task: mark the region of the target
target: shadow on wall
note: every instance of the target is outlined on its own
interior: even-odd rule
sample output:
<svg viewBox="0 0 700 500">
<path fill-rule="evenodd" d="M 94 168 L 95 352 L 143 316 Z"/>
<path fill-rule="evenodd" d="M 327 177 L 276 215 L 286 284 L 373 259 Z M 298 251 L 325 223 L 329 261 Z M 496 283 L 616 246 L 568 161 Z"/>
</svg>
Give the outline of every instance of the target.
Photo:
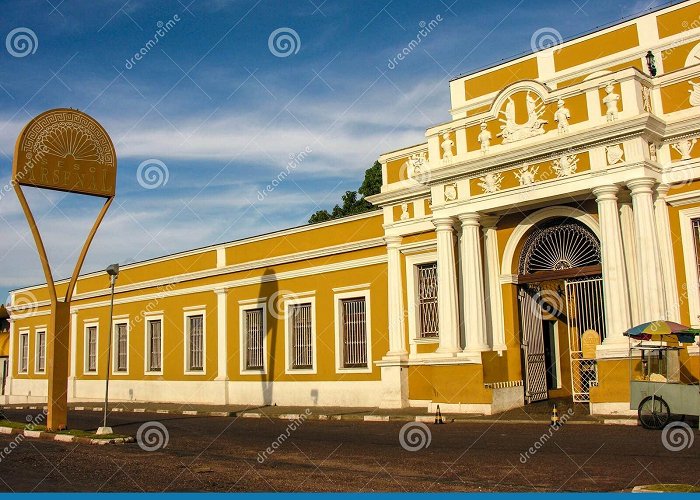
<svg viewBox="0 0 700 500">
<path fill-rule="evenodd" d="M 283 327 L 284 307 L 283 298 L 280 293 L 276 279 L 266 282 L 266 277 L 275 275 L 274 268 L 267 267 L 262 276 L 263 281 L 260 286 L 258 297 L 266 297 L 267 309 L 267 330 L 264 334 L 264 341 L 267 346 L 267 364 L 265 373 L 261 376 L 263 404 L 268 405 L 274 404 L 274 382 L 276 370 L 277 341 L 279 329 Z"/>
</svg>

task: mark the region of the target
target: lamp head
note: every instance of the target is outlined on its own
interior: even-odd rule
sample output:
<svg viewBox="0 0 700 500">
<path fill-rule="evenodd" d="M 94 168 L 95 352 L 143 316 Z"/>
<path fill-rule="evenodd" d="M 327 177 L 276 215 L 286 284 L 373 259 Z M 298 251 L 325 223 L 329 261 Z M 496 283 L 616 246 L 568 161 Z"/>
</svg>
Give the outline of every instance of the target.
<svg viewBox="0 0 700 500">
<path fill-rule="evenodd" d="M 105 271 L 108 275 L 113 277 L 117 277 L 119 273 L 119 265 L 120 264 L 116 263 L 108 266 Z"/>
</svg>

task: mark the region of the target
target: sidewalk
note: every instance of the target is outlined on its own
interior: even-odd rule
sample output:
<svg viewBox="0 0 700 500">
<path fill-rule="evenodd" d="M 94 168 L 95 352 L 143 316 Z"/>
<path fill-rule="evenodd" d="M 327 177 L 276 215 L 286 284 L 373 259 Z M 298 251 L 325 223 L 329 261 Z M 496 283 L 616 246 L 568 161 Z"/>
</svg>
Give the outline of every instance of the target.
<svg viewBox="0 0 700 500">
<path fill-rule="evenodd" d="M 396 421 L 410 421 L 435 422 L 435 414 L 428 413 L 426 408 L 409 408 L 393 409 L 375 408 L 261 406 L 257 407 L 240 405 L 194 405 L 175 403 L 116 402 L 109 405 L 110 412 L 158 413 L 162 414 L 252 418 L 283 419 L 293 420 L 302 418 L 311 420 Z M 558 399 L 535 403 L 493 415 L 442 413 L 444 423 L 456 422 L 524 424 L 528 423 L 549 424 L 553 405 L 556 404 L 559 417 L 564 417 L 567 424 L 612 424 L 637 425 L 635 417 L 590 415 L 587 404 L 573 403 L 569 400 Z M 69 407 L 70 411 L 103 411 L 103 404 L 95 402 L 71 403 Z M 6 405 L 6 409 L 26 409 L 33 410 L 45 408 L 45 405 Z"/>
</svg>

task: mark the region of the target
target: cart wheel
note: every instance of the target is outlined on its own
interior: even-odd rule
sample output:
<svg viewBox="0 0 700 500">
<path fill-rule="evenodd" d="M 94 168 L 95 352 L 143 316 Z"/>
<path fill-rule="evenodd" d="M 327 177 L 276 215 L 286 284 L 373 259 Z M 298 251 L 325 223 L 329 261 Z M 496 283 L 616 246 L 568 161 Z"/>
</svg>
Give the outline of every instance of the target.
<svg viewBox="0 0 700 500">
<path fill-rule="evenodd" d="M 670 410 L 668 405 L 660 396 L 649 396 L 641 401 L 638 408 L 638 414 L 639 420 L 644 428 L 657 430 L 661 429 L 667 424 L 670 419 Z"/>
</svg>

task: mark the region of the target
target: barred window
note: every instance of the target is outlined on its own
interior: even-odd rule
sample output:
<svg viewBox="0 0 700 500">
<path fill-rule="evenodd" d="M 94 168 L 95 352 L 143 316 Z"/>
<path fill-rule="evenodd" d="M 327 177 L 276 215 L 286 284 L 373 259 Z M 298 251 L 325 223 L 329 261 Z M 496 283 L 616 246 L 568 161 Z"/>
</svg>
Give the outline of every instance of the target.
<svg viewBox="0 0 700 500">
<path fill-rule="evenodd" d="M 245 366 L 247 370 L 264 370 L 264 342 L 263 319 L 263 308 L 245 310 L 246 359 L 246 364 Z"/>
<path fill-rule="evenodd" d="M 87 372 L 97 372 L 97 326 L 91 326 L 86 328 L 86 352 L 87 356 L 86 369 Z"/>
<path fill-rule="evenodd" d="M 419 330 L 421 338 L 432 338 L 437 337 L 439 332 L 438 313 L 438 293 L 437 262 L 418 265 L 418 294 Z"/>
<path fill-rule="evenodd" d="M 203 351 L 203 315 L 188 316 L 188 362 L 187 367 L 188 371 L 203 371 L 204 352 Z"/>
<path fill-rule="evenodd" d="M 37 351 L 36 364 L 36 372 L 41 373 L 45 371 L 46 363 L 45 365 L 46 357 L 46 331 L 39 331 L 36 335 L 37 346 L 36 347 Z"/>
<path fill-rule="evenodd" d="M 343 367 L 348 368 L 352 368 L 367 367 L 367 339 L 366 316 L 366 305 L 364 297 L 341 300 L 342 304 L 343 350 Z"/>
<path fill-rule="evenodd" d="M 311 304 L 308 303 L 292 305 L 289 308 L 289 314 L 291 322 L 292 354 L 291 367 L 294 369 L 313 369 L 313 363 L 312 325 L 311 312 Z"/>
<path fill-rule="evenodd" d="M 19 373 L 28 373 L 29 351 L 29 333 L 21 333 L 19 337 L 19 349 L 20 353 L 19 360 Z"/>
<path fill-rule="evenodd" d="M 162 324 L 160 319 L 156 320 L 148 320 L 147 325 L 148 367 L 148 371 L 153 372 L 159 372 L 162 368 L 162 354 L 161 350 L 162 334 Z"/>
<path fill-rule="evenodd" d="M 116 372 L 128 372 L 128 340 L 127 323 L 120 323 L 115 325 L 115 339 L 116 347 L 115 352 Z"/>
</svg>

